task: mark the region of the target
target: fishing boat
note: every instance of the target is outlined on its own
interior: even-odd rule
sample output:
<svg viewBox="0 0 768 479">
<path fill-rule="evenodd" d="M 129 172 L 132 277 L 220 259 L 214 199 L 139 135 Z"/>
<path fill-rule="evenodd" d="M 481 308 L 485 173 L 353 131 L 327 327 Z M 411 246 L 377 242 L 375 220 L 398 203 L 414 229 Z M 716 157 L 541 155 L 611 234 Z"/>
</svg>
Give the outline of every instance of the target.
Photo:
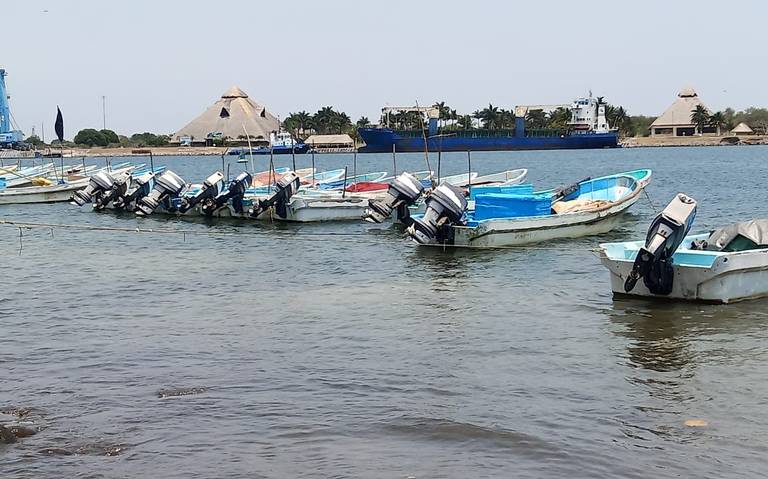
<svg viewBox="0 0 768 479">
<path fill-rule="evenodd" d="M 523 182 L 527 175 L 528 171 L 527 169 L 514 169 L 487 175 L 479 176 L 473 178 L 471 184 L 475 185 L 494 184 L 511 185 L 519 184 Z M 458 185 L 462 187 L 466 185 Z"/>
<path fill-rule="evenodd" d="M 343 189 L 344 187 L 358 182 L 379 182 L 387 176 L 387 172 L 384 171 L 380 172 L 375 172 L 357 175 L 330 181 L 323 181 L 317 182 L 317 188 L 323 190 Z"/>
<path fill-rule="evenodd" d="M 88 177 L 70 182 L 66 182 L 62 184 L 53 184 L 45 186 L 32 186 L 0 189 L 0 205 L 63 202 L 69 201 L 74 192 L 86 187 L 89 181 Z"/>
<path fill-rule="evenodd" d="M 513 246 L 606 233 L 616 227 L 622 216 L 638 199 L 651 178 L 652 170 L 640 170 L 592 179 L 587 179 L 566 187 L 543 191 L 534 192 L 531 185 L 491 186 L 473 188 L 474 210 L 468 210 L 469 203 L 462 190 L 454 185 L 439 185 L 427 199 L 425 213 L 415 217 L 406 231 L 417 244 L 428 245 L 486 248 Z"/>
<path fill-rule="evenodd" d="M 346 170 L 343 168 L 339 169 L 331 170 L 323 172 L 316 172 L 313 174 L 307 175 L 301 178 L 302 185 L 313 185 L 318 183 L 331 182 L 338 180 L 343 178 Z"/>
<path fill-rule="evenodd" d="M 36 178 L 45 180 L 48 183 L 35 186 L 28 186 L 8 188 L 0 188 L 0 205 L 15 204 L 26 204 L 43 203 L 64 202 L 69 201 L 74 193 L 87 187 L 90 181 L 90 177 L 86 175 L 72 174 L 56 182 L 43 178 Z M 114 174 L 119 174 L 133 170 L 136 166 L 128 164 L 122 164 L 111 170 Z M 97 169 L 95 167 L 84 169 L 92 174 L 95 171 L 107 171 L 107 167 Z"/>
<path fill-rule="evenodd" d="M 272 154 L 276 155 L 293 154 L 306 154 L 309 150 L 311 145 L 296 141 L 289 132 L 270 133 L 270 145 L 266 146 L 261 146 L 254 148 L 232 148 L 227 151 L 227 155 L 237 155 L 241 157 L 252 154 L 255 155 L 267 155 Z"/>
<path fill-rule="evenodd" d="M 466 173 L 448 176 L 442 177 L 438 180 L 440 184 L 447 184 L 457 186 L 466 186 L 478 176 L 478 172 L 472 172 L 470 173 Z"/>
<path fill-rule="evenodd" d="M 653 221 L 644 240 L 600 244 L 600 261 L 610 272 L 611 288 L 615 296 L 629 295 L 654 299 L 670 299 L 722 303 L 728 303 L 768 296 L 768 219 L 753 220 L 725 226 L 706 234 L 688 234 L 695 218 L 697 204 L 694 199 L 679 193 L 672 201 Z"/>
</svg>

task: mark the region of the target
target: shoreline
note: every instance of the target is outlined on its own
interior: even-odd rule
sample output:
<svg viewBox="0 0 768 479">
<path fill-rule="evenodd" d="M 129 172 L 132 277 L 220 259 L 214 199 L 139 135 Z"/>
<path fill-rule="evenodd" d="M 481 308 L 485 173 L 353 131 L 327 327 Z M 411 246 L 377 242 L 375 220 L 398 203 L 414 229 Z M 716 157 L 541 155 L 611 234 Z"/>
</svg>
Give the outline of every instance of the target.
<svg viewBox="0 0 768 479">
<path fill-rule="evenodd" d="M 743 137 L 725 136 L 663 137 L 634 137 L 621 139 L 619 143 L 622 148 L 684 147 L 740 146 L 763 145 L 768 145 L 768 135 L 752 135 Z M 128 148 L 77 148 L 65 150 L 65 154 L 75 157 L 116 157 L 147 156 L 150 151 L 153 156 L 222 156 L 230 147 L 190 147 L 164 146 L 162 147 Z"/>
</svg>

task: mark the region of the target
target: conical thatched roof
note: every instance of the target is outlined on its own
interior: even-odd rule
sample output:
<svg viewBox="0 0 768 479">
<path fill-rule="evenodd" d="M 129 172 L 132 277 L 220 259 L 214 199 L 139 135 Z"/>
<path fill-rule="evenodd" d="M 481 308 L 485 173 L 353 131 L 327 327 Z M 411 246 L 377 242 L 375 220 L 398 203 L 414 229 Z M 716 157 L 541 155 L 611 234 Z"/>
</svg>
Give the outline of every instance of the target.
<svg viewBox="0 0 768 479">
<path fill-rule="evenodd" d="M 746 123 L 742 122 L 735 127 L 731 130 L 732 135 L 733 134 L 749 134 L 753 133 L 753 131 Z"/>
<path fill-rule="evenodd" d="M 691 119 L 691 113 L 699 105 L 703 106 L 711 115 L 711 111 L 703 103 L 699 98 L 696 92 L 691 87 L 686 87 L 679 92 L 678 97 L 672 105 L 660 116 L 651 124 L 651 127 L 688 126 L 693 126 Z"/>
<path fill-rule="evenodd" d="M 175 133 L 171 139 L 178 142 L 182 136 L 191 136 L 195 142 L 202 142 L 211 134 L 221 133 L 222 136 L 234 139 L 245 135 L 244 128 L 251 137 L 262 138 L 269 141 L 270 132 L 279 131 L 279 120 L 274 116 L 266 111 L 265 107 L 253 101 L 238 86 L 233 86 L 224 93 L 222 97 L 200 115 Z"/>
</svg>

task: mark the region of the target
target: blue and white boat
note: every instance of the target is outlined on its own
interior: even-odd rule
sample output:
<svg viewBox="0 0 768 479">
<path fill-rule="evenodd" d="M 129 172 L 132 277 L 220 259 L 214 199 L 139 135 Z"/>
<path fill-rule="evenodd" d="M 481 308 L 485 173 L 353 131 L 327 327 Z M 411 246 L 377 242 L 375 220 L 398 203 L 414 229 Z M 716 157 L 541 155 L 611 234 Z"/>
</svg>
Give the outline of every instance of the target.
<svg viewBox="0 0 768 479">
<path fill-rule="evenodd" d="M 427 200 L 424 215 L 415 216 L 407 231 L 417 244 L 464 247 L 489 248 L 513 246 L 537 243 L 563 238 L 572 238 L 606 233 L 618 225 L 622 216 L 640 197 L 652 176 L 651 170 L 643 169 L 581 181 L 571 186 L 536 192 L 530 184 L 481 186 L 473 187 L 469 198 L 465 198 L 461 189 L 451 185 L 440 185 Z"/>
<path fill-rule="evenodd" d="M 296 141 L 289 132 L 282 132 L 274 133 L 270 133 L 270 144 L 266 146 L 262 146 L 249 149 L 248 147 L 240 148 L 232 148 L 227 151 L 227 155 L 236 155 L 244 157 L 250 154 L 257 155 L 265 155 L 272 154 L 276 155 L 289 154 L 304 154 L 309 151 L 310 146 L 304 143 Z"/>
<path fill-rule="evenodd" d="M 600 260 L 610 273 L 611 288 L 615 296 L 629 295 L 657 299 L 670 299 L 722 303 L 728 303 L 768 296 L 768 219 L 741 222 L 716 229 L 708 234 L 688 235 L 696 213 L 696 201 L 686 195 L 678 194 L 666 208 L 653 220 L 644 241 L 635 241 L 600 244 Z"/>
</svg>

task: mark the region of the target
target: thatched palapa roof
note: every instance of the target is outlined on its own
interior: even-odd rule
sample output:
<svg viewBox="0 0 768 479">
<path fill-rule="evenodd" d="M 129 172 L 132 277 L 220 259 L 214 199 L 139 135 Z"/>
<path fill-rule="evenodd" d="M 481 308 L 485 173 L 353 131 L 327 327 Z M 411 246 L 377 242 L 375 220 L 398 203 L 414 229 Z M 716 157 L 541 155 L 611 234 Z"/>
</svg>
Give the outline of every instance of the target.
<svg viewBox="0 0 768 479">
<path fill-rule="evenodd" d="M 220 133 L 225 137 L 235 139 L 245 135 L 246 130 L 250 137 L 261 137 L 269 141 L 270 132 L 279 131 L 279 120 L 266 110 L 264 106 L 255 102 L 237 86 L 233 86 L 228 90 L 212 105 L 196 118 L 175 133 L 171 139 L 178 142 L 182 136 L 191 136 L 195 142 L 203 141 L 211 134 Z"/>
<path fill-rule="evenodd" d="M 679 92 L 678 97 L 672 105 L 650 125 L 652 127 L 689 126 L 693 126 L 691 119 L 691 113 L 699 105 L 703 106 L 711 115 L 711 112 L 699 98 L 696 92 L 691 87 L 686 87 Z"/>
<path fill-rule="evenodd" d="M 304 143 L 313 146 L 352 146 L 354 143 L 353 139 L 347 134 L 331 134 L 329 135 L 313 135 L 306 139 Z"/>
<path fill-rule="evenodd" d="M 732 135 L 733 134 L 751 134 L 754 132 L 753 131 L 746 123 L 742 122 L 735 127 L 731 130 Z"/>
</svg>

